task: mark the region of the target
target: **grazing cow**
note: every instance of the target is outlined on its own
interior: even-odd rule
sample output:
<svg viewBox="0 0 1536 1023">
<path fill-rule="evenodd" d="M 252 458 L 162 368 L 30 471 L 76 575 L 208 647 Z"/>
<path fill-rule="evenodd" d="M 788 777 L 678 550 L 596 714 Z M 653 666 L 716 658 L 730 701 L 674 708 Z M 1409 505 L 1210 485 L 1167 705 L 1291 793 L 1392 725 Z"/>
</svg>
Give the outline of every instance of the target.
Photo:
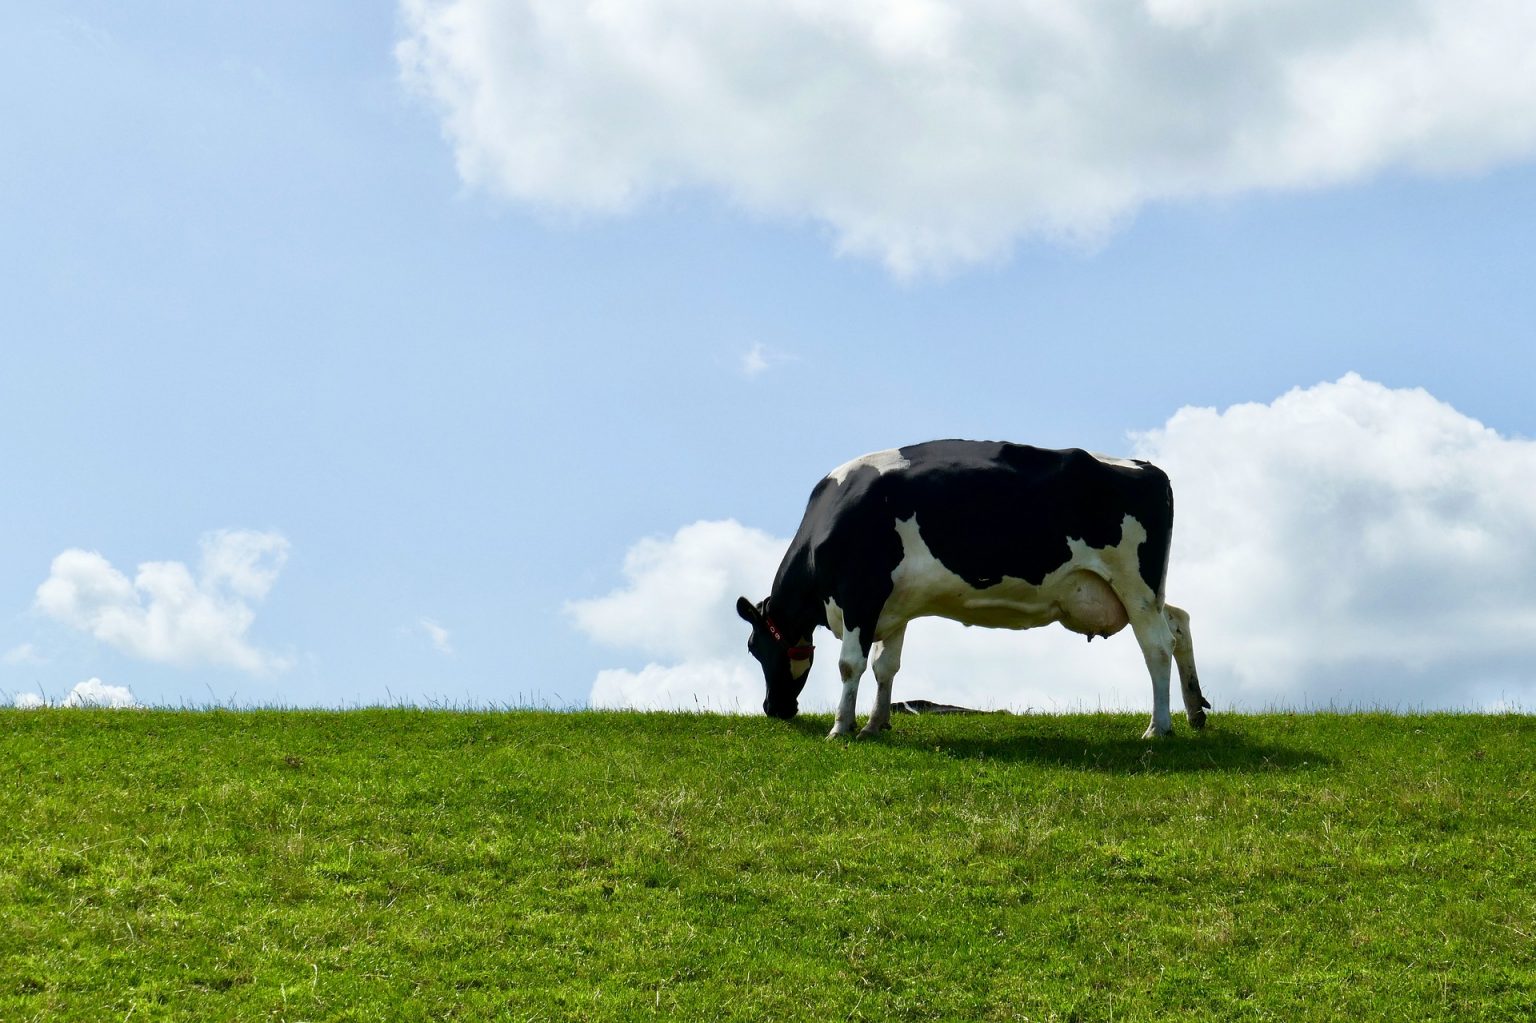
<svg viewBox="0 0 1536 1023">
<path fill-rule="evenodd" d="M 858 684 L 871 656 L 878 689 L 873 711 L 861 735 L 870 736 L 890 727 L 891 695 L 907 622 L 920 616 L 940 616 L 971 625 L 1025 630 L 1057 622 L 1086 637 L 1109 636 L 1131 624 L 1153 682 L 1153 714 L 1144 738 L 1170 734 L 1170 661 L 1177 661 L 1186 715 L 1192 727 L 1203 727 L 1207 707 L 1197 680 L 1187 613 L 1163 601 L 1173 517 L 1172 490 L 1167 476 L 1153 464 L 1094 455 L 1078 449 L 1049 450 L 1008 443 L 943 440 L 865 455 L 834 470 L 817 485 L 767 598 L 755 605 L 742 596 L 736 610 L 753 627 L 748 649 L 761 664 L 766 682 L 765 714 L 792 719 L 812 661 L 814 629 L 824 625 L 842 640 L 839 664 L 843 688 L 830 738 L 853 734 Z"/>
</svg>

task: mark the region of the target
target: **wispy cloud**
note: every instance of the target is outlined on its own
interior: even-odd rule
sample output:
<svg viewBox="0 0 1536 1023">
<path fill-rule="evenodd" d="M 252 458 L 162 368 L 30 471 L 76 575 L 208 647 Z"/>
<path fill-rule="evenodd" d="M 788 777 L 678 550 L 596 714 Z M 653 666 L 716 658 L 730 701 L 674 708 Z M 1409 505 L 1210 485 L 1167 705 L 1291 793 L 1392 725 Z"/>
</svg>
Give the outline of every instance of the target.
<svg viewBox="0 0 1536 1023">
<path fill-rule="evenodd" d="M 764 345 L 759 342 L 752 345 L 742 357 L 741 362 L 741 372 L 749 378 L 758 376 L 768 369 L 770 364 L 768 352 Z"/>
<path fill-rule="evenodd" d="M 35 606 L 47 616 L 128 654 L 149 661 L 189 666 L 220 665 L 257 673 L 285 670 L 290 660 L 255 648 L 245 637 L 256 616 L 251 604 L 266 598 L 288 556 L 289 542 L 278 533 L 222 529 L 205 535 L 200 541 L 201 557 L 197 574 L 180 561 L 141 563 L 132 581 L 98 552 L 69 549 L 54 558 L 49 577 L 36 590 Z"/>
<path fill-rule="evenodd" d="M 454 652 L 449 631 L 432 618 L 423 617 L 418 620 L 418 628 L 426 634 L 435 649 L 443 655 L 452 655 Z"/>
<path fill-rule="evenodd" d="M 31 643 L 23 643 L 8 651 L 0 658 L 0 662 L 9 665 L 28 665 L 35 666 L 45 664 L 46 660 Z"/>
</svg>

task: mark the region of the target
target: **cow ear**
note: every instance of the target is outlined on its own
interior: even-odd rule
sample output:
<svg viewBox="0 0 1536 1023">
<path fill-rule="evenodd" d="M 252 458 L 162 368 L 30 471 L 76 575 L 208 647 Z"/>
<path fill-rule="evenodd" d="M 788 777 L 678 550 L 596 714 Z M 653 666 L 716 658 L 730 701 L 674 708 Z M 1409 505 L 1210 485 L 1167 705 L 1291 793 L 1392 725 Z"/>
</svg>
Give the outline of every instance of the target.
<svg viewBox="0 0 1536 1023">
<path fill-rule="evenodd" d="M 736 609 L 740 617 L 747 622 L 754 625 L 758 623 L 760 616 L 755 607 L 745 596 L 739 598 L 736 605 Z"/>
</svg>

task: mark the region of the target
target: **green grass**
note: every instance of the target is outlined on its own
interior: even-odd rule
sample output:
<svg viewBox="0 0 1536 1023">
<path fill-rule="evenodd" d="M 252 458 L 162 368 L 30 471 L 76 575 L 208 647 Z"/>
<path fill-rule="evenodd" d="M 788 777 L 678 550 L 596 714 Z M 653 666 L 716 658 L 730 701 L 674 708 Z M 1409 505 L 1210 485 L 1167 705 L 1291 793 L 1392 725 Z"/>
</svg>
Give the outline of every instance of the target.
<svg viewBox="0 0 1536 1023">
<path fill-rule="evenodd" d="M 0 711 L 0 1020 L 860 1019 L 1049 1020 L 1532 1020 L 1536 1008 L 1536 719 L 1519 716 L 1262 715 L 1214 717 L 1207 733 L 1143 743 L 1140 716 L 902 718 L 883 741 L 826 743 L 827 720 L 589 713 L 397 711 Z"/>
</svg>

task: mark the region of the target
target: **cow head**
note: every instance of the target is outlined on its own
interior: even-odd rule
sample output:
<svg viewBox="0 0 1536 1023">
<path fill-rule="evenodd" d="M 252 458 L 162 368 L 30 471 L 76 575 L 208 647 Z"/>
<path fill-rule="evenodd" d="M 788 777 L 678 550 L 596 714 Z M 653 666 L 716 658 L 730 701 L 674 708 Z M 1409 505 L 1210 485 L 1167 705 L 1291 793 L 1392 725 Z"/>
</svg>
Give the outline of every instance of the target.
<svg viewBox="0 0 1536 1023">
<path fill-rule="evenodd" d="M 746 597 L 740 597 L 736 606 L 739 615 L 753 627 L 747 649 L 762 666 L 766 684 L 766 697 L 762 707 L 767 715 L 787 720 L 792 719 L 798 714 L 798 697 L 804 686 L 810 669 L 813 651 L 809 644 L 795 645 L 795 638 L 787 635 L 773 622 L 768 613 L 767 599 L 754 606 Z"/>
</svg>

